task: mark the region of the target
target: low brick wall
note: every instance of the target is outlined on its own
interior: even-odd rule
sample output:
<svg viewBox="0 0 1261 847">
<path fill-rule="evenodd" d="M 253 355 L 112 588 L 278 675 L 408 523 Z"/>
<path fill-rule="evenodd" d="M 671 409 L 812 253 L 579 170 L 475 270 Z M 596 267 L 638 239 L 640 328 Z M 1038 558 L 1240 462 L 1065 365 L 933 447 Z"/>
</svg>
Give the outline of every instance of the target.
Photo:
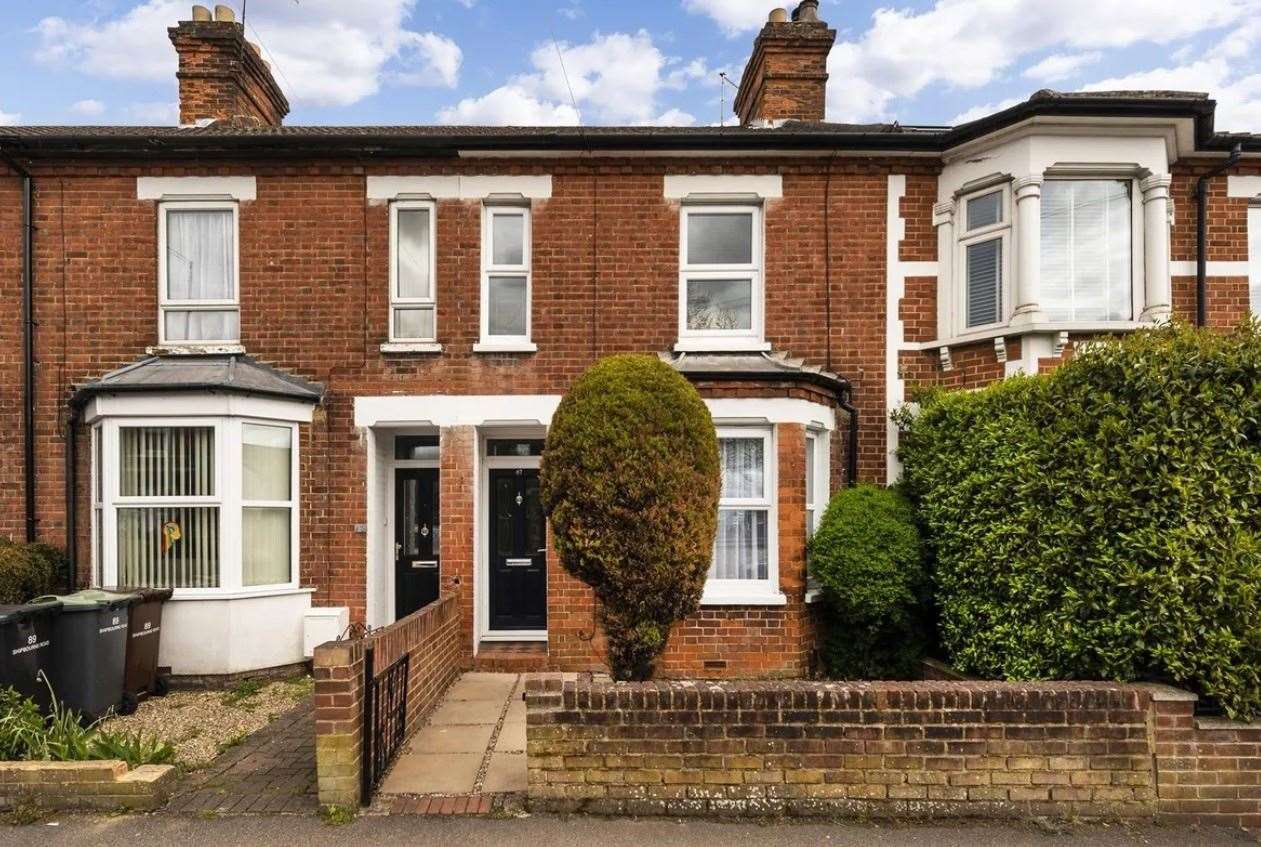
<svg viewBox="0 0 1261 847">
<path fill-rule="evenodd" d="M 131 769 L 121 759 L 83 762 L 0 762 L 0 809 L 10 809 L 25 804 L 33 804 L 49 810 L 126 810 L 149 811 L 165 805 L 176 779 L 176 769 L 169 765 L 146 765 Z"/>
<path fill-rule="evenodd" d="M 371 650 L 373 667 L 378 674 L 406 653 L 409 657 L 406 734 L 409 738 L 461 670 L 459 639 L 459 613 L 455 597 L 447 595 L 404 619 L 360 639 L 330 642 L 316 648 L 313 659 L 317 776 L 320 803 L 353 807 L 362 801 L 362 760 L 364 741 L 364 697 L 367 653 Z"/>
<path fill-rule="evenodd" d="M 1126 818 L 1194 814 L 1199 821 L 1251 825 L 1241 795 L 1249 777 L 1255 799 L 1261 758 L 1255 745 L 1227 746 L 1189 725 L 1193 696 L 1162 687 L 1079 683 L 1012 684 L 979 682 L 853 683 L 767 682 L 738 683 L 668 682 L 621 684 L 541 679 L 527 685 L 529 798 L 535 809 L 621 814 L 859 814 L 906 817 L 1035 815 Z M 1218 787 L 1230 784 L 1234 794 L 1214 808 L 1184 806 L 1188 798 L 1158 795 L 1158 787 L 1206 779 L 1205 761 L 1222 766 L 1211 778 Z M 1165 748 L 1169 744 L 1192 745 L 1202 758 L 1188 757 L 1190 747 Z M 1187 771 L 1166 770 L 1178 763 Z"/>
</svg>

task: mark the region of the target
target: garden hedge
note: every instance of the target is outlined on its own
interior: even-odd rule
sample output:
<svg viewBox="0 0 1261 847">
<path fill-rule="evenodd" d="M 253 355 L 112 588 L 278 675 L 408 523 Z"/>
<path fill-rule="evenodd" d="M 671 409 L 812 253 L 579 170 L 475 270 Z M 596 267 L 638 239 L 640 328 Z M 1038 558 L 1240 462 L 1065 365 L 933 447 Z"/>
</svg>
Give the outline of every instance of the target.
<svg viewBox="0 0 1261 847">
<path fill-rule="evenodd" d="M 552 419 L 542 461 L 541 497 L 552 526 L 555 547 L 562 567 L 595 590 L 599 617 L 608 640 L 610 666 L 617 679 L 645 679 L 666 644 L 671 625 L 697 609 L 711 561 L 716 528 L 720 477 L 717 439 L 710 413 L 694 387 L 675 370 L 654 356 L 622 355 L 599 360 L 571 386 Z"/>
<path fill-rule="evenodd" d="M 60 550 L 42 543 L 20 544 L 0 539 L 0 604 L 16 604 L 25 602 L 36 596 L 51 593 L 60 575 L 65 572 L 66 558 Z"/>
<path fill-rule="evenodd" d="M 1261 337 L 1254 325 L 1226 335 L 1171 325 L 1088 346 L 1050 375 L 1009 379 L 977 392 L 926 395 L 918 413 L 904 412 L 901 456 L 932 554 L 943 641 L 955 666 L 966 672 L 1011 679 L 1092 678 L 1165 681 L 1191 688 L 1221 705 L 1229 716 L 1251 720 L 1261 712 Z"/>
<path fill-rule="evenodd" d="M 922 558 L 921 542 L 913 508 L 898 489 L 868 485 L 842 489 L 831 500 L 809 545 L 810 569 L 823 594 L 821 655 L 829 677 L 847 679 L 915 679 L 925 643 L 924 626 L 927 581 Z"/>
</svg>

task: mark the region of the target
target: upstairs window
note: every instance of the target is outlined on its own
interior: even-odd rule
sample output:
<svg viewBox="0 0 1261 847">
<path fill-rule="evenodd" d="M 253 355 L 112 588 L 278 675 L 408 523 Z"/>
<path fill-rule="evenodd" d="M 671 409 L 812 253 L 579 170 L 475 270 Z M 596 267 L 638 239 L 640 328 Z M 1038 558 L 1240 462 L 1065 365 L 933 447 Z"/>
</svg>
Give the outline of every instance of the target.
<svg viewBox="0 0 1261 847">
<path fill-rule="evenodd" d="M 391 205 L 391 255 L 390 340 L 397 342 L 436 342 L 435 255 L 435 208 L 433 203 L 424 201 L 401 201 Z"/>
<path fill-rule="evenodd" d="M 964 300 L 965 328 L 970 329 L 997 324 L 1004 319 L 1005 268 L 1009 249 L 1010 226 L 1006 188 L 998 188 L 971 196 L 964 201 L 965 217 L 961 241 L 965 287 Z"/>
<path fill-rule="evenodd" d="M 699 206 L 683 209 L 680 251 L 680 341 L 710 342 L 714 350 L 746 343 L 761 343 L 763 338 L 763 289 L 761 208 L 749 206 Z"/>
<path fill-rule="evenodd" d="M 534 349 L 531 340 L 531 240 L 530 211 L 527 207 L 487 205 L 484 210 L 483 225 L 481 308 L 481 348 L 486 349 Z"/>
<path fill-rule="evenodd" d="M 1043 186 L 1041 204 L 1041 307 L 1049 319 L 1066 321 L 1125 321 L 1133 318 L 1132 213 L 1131 180 L 1077 180 L 1046 180 Z"/>
<path fill-rule="evenodd" d="M 232 202 L 180 202 L 162 204 L 159 208 L 159 330 L 161 343 L 203 345 L 239 342 L 238 247 L 238 217 L 236 204 Z"/>
</svg>

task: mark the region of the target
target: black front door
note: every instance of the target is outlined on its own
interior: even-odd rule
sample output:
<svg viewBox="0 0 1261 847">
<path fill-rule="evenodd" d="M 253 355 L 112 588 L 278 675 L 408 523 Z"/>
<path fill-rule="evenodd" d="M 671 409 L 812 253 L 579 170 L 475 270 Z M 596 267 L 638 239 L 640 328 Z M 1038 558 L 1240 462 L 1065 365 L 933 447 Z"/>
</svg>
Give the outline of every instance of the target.
<svg viewBox="0 0 1261 847">
<path fill-rule="evenodd" d="M 545 522 L 539 495 L 539 470 L 522 468 L 489 470 L 490 495 L 489 584 L 490 616 L 490 630 L 546 630 L 546 549 Z"/>
<path fill-rule="evenodd" d="M 438 469 L 396 469 L 395 475 L 395 618 L 400 619 L 437 599 L 439 591 L 439 546 Z"/>
</svg>

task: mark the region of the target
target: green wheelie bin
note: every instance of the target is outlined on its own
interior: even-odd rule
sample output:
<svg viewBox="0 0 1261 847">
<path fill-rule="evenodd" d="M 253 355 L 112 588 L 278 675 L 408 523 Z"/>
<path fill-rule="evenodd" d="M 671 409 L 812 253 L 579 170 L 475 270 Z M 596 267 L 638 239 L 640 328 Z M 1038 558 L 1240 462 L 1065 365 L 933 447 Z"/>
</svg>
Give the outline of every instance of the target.
<svg viewBox="0 0 1261 847">
<path fill-rule="evenodd" d="M 96 590 L 88 590 L 66 595 L 48 595 L 33 602 L 52 600 L 61 602 L 61 611 L 54 619 L 52 630 L 52 650 L 49 675 L 55 697 L 64 707 L 76 711 L 86 720 L 100 719 L 123 705 L 124 670 L 131 608 L 136 599 L 134 595 L 112 593 Z"/>
</svg>

